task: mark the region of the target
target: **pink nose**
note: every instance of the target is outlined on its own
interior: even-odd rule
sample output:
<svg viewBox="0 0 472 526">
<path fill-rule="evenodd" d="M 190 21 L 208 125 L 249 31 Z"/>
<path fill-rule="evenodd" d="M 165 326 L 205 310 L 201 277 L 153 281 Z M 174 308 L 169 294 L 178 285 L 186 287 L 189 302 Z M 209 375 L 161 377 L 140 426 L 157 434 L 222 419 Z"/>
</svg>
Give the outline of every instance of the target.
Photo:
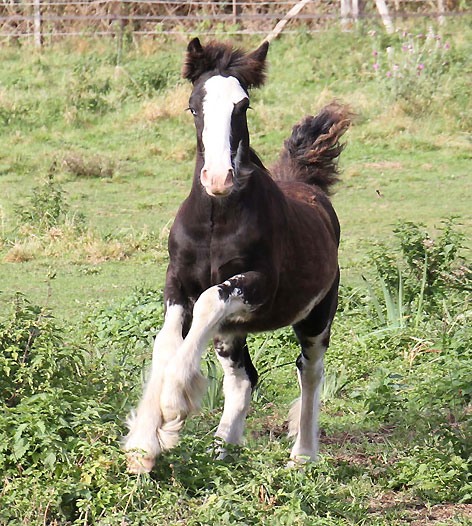
<svg viewBox="0 0 472 526">
<path fill-rule="evenodd" d="M 232 168 L 228 169 L 226 174 L 222 176 L 222 174 L 220 173 L 210 171 L 204 167 L 201 172 L 201 182 L 202 184 L 210 195 L 227 195 L 230 191 L 233 186 L 233 176 L 234 174 Z"/>
</svg>

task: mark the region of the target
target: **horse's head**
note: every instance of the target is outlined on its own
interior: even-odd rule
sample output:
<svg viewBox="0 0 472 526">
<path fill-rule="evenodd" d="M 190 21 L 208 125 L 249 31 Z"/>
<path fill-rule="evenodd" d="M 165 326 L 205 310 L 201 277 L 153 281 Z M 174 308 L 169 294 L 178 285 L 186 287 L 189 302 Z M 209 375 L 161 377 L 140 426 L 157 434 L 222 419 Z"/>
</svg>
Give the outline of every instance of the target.
<svg viewBox="0 0 472 526">
<path fill-rule="evenodd" d="M 189 109 L 194 116 L 197 133 L 197 148 L 203 162 L 199 175 L 201 183 L 209 195 L 214 197 L 228 195 L 238 180 L 240 166 L 249 161 L 249 138 L 246 115 L 249 104 L 248 89 L 260 86 L 264 80 L 265 60 L 269 44 L 265 42 L 255 51 L 248 54 L 219 42 L 211 42 L 203 47 L 197 37 L 189 43 L 183 69 L 183 76 L 194 84 L 189 103 Z"/>
</svg>

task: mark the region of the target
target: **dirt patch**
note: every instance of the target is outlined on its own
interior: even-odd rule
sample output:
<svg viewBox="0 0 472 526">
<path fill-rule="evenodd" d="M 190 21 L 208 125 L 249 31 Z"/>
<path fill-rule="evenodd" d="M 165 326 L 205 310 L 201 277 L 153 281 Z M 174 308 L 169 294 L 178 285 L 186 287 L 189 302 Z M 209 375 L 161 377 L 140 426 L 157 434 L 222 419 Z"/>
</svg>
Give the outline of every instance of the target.
<svg viewBox="0 0 472 526">
<path fill-rule="evenodd" d="M 282 415 L 282 411 L 278 409 L 276 405 L 272 403 L 268 403 L 264 407 L 268 414 L 257 418 L 251 417 L 251 428 L 250 432 L 252 437 L 255 439 L 265 436 L 269 436 L 271 440 L 288 434 L 288 422 Z"/>
<path fill-rule="evenodd" d="M 394 426 L 382 426 L 376 431 L 370 431 L 353 433 L 347 432 L 331 433 L 327 435 L 325 430 L 321 428 L 320 435 L 320 441 L 325 444 L 343 446 L 347 444 L 358 444 L 366 440 L 370 443 L 385 443 L 386 439 L 393 433 Z"/>
<path fill-rule="evenodd" d="M 369 503 L 369 512 L 376 515 L 383 515 L 388 512 L 398 513 L 407 522 L 412 526 L 429 526 L 443 524 L 449 524 L 454 518 L 472 518 L 472 504 L 465 504 L 445 503 L 429 507 L 424 505 L 419 499 L 413 497 L 409 498 L 408 494 L 400 493 L 391 491 L 374 496 Z"/>
<path fill-rule="evenodd" d="M 472 518 L 472 504 L 457 504 L 447 503 L 434 506 L 428 509 L 424 508 L 418 511 L 418 516 L 411 523 L 412 526 L 427 526 L 440 523 L 448 523 L 451 519 L 458 518 Z"/>
</svg>

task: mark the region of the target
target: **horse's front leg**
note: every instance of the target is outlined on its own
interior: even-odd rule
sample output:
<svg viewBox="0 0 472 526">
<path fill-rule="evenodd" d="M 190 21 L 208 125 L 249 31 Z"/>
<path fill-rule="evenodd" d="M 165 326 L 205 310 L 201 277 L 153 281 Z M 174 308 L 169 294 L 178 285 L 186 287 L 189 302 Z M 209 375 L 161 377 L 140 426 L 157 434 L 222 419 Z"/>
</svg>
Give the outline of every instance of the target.
<svg viewBox="0 0 472 526">
<path fill-rule="evenodd" d="M 125 440 L 124 448 L 126 452 L 128 464 L 128 470 L 133 473 L 149 472 L 153 467 L 155 457 L 159 455 L 162 449 L 169 449 L 173 444 L 168 442 L 164 434 L 159 435 L 158 431 L 162 424 L 162 417 L 160 409 L 160 397 L 165 369 L 168 363 L 183 341 L 182 334 L 182 329 L 184 317 L 184 309 L 182 305 L 167 303 L 164 325 L 156 337 L 154 342 L 151 371 L 143 395 L 136 412 L 128 422 L 129 432 Z"/>
<path fill-rule="evenodd" d="M 199 409 L 206 384 L 205 380 L 200 371 L 200 362 L 208 341 L 217 333 L 222 324 L 231 321 L 244 321 L 251 318 L 255 310 L 265 304 L 273 290 L 269 285 L 266 276 L 258 272 L 252 271 L 247 273 L 234 276 L 223 283 L 212 287 L 203 292 L 195 304 L 193 312 L 193 320 L 189 333 L 166 369 L 160 401 L 164 423 L 161 430 L 167 433 L 174 433 L 176 437 L 189 413 Z"/>
</svg>

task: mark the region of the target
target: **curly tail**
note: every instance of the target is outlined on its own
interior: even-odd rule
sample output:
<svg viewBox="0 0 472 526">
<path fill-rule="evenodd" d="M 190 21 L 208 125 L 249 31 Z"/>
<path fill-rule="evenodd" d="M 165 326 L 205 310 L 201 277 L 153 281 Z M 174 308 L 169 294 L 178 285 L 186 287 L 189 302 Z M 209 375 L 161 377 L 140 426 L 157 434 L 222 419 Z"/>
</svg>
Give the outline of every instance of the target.
<svg viewBox="0 0 472 526">
<path fill-rule="evenodd" d="M 308 116 L 302 121 L 293 127 L 291 138 L 284 141 L 284 146 L 279 159 L 271 168 L 271 172 L 275 180 L 284 181 L 294 180 L 317 186 L 322 189 L 325 193 L 329 194 L 332 185 L 338 181 L 337 159 L 344 148 L 344 144 L 340 144 L 339 140 L 351 124 L 352 114 L 348 107 L 334 101 L 322 109 L 316 117 Z"/>
</svg>

